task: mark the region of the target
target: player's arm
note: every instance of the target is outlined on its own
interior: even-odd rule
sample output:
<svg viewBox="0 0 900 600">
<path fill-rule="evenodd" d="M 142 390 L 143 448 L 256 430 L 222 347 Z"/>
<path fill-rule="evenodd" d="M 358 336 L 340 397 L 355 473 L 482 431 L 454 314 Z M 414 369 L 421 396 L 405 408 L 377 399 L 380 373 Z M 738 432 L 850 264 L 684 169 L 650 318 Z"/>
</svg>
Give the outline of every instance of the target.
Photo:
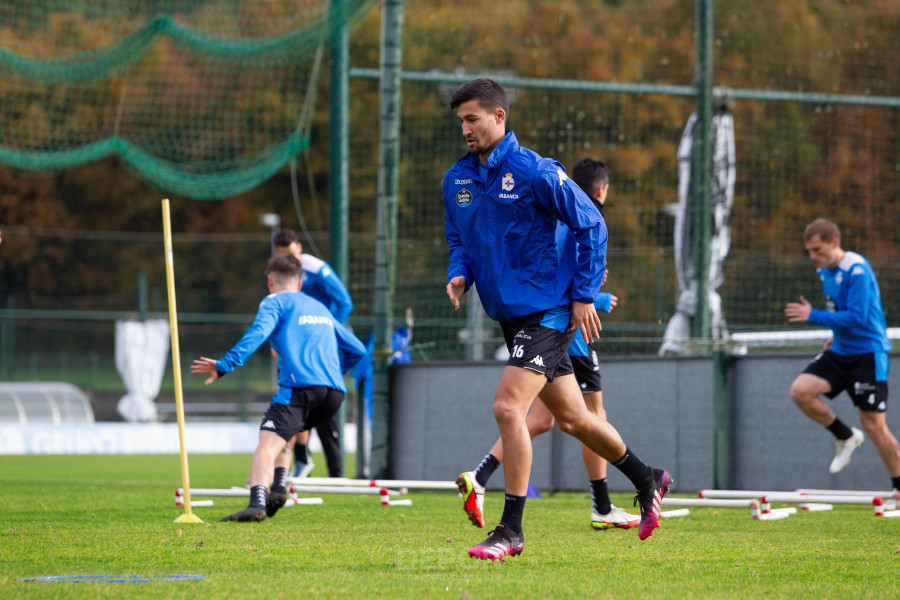
<svg viewBox="0 0 900 600">
<path fill-rule="evenodd" d="M 470 262 L 460 238 L 458 230 L 446 211 L 444 217 L 446 237 L 449 247 L 449 259 L 447 293 L 453 306 L 458 310 L 460 306 L 459 302 L 462 296 L 468 289 L 473 279 Z"/>
<path fill-rule="evenodd" d="M 267 297 L 261 303 L 253 324 L 247 329 L 238 343 L 228 351 L 224 357 L 216 362 L 216 370 L 220 376 L 233 371 L 235 368 L 243 366 L 245 362 L 269 337 L 274 330 L 279 318 L 279 310 L 274 297 Z"/>
<path fill-rule="evenodd" d="M 870 299 L 870 283 L 872 275 L 860 265 L 852 267 L 848 276 L 847 306 L 838 311 L 832 312 L 816 309 L 811 310 L 808 319 L 809 323 L 821 325 L 831 328 L 835 327 L 845 329 L 860 326 L 866 323 L 869 316 L 868 311 L 871 304 Z"/>
<path fill-rule="evenodd" d="M 541 199 L 548 204 L 547 208 L 553 212 L 557 218 L 573 232 L 576 244 L 576 267 L 571 296 L 571 300 L 590 304 L 592 308 L 600 288 L 606 268 L 606 256 L 608 232 L 604 221 L 588 197 L 572 180 L 567 177 L 561 164 L 554 162 L 539 175 L 532 180 L 535 198 Z"/>
<path fill-rule="evenodd" d="M 366 354 L 366 347 L 352 332 L 336 320 L 334 324 L 340 358 L 341 371 L 344 372 L 354 367 Z"/>
<path fill-rule="evenodd" d="M 338 322 L 344 323 L 353 311 L 354 304 L 348 291 L 342 281 L 332 271 L 328 275 L 321 278 L 325 288 L 325 293 L 329 299 L 328 306 L 329 310 Z"/>
</svg>

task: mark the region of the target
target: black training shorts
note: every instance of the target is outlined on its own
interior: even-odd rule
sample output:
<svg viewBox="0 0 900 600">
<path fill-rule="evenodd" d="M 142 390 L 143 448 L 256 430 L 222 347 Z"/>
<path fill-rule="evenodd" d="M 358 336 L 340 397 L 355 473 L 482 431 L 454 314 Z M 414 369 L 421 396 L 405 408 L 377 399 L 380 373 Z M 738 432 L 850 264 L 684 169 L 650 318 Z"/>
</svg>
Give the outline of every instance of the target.
<svg viewBox="0 0 900 600">
<path fill-rule="evenodd" d="M 507 361 L 507 365 L 520 367 L 542 373 L 550 383 L 556 377 L 573 373 L 573 366 L 567 351 L 576 331 L 561 331 L 541 325 L 545 313 L 539 312 L 511 322 L 500 322 L 510 356 Z"/>
<path fill-rule="evenodd" d="M 590 393 L 602 391 L 600 370 L 598 357 L 596 352 L 593 348 L 589 347 L 589 356 L 570 356 L 574 371 L 575 376 L 582 393 Z"/>
<path fill-rule="evenodd" d="M 876 381 L 875 353 L 847 356 L 842 356 L 828 350 L 816 356 L 803 371 L 824 379 L 830 383 L 832 390 L 826 396 L 833 399 L 845 389 L 858 410 L 872 412 L 885 412 L 887 407 L 888 385 L 886 381 Z"/>
<path fill-rule="evenodd" d="M 288 442 L 297 433 L 308 429 L 321 421 L 329 418 L 337 411 L 345 396 L 344 392 L 323 386 L 313 386 L 293 389 L 290 404 L 272 403 L 267 410 L 261 422 L 260 431 L 267 431 L 278 435 Z"/>
</svg>

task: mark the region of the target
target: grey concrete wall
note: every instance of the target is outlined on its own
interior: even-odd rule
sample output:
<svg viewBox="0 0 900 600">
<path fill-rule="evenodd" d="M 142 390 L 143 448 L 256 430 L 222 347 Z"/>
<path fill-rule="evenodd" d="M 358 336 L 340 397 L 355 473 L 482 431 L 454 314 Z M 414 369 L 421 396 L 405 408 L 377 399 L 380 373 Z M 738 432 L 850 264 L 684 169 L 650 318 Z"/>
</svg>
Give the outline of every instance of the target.
<svg viewBox="0 0 900 600">
<path fill-rule="evenodd" d="M 868 441 L 854 455 L 851 465 L 837 476 L 827 473 L 834 449 L 833 436 L 806 417 L 793 405 L 787 393 L 791 382 L 812 356 L 806 355 L 755 355 L 735 357 L 731 371 L 731 460 L 727 487 L 743 489 L 794 489 L 798 487 L 889 490 L 889 477 L 873 445 Z M 647 463 L 669 469 L 676 481 L 676 489 L 686 492 L 713 487 L 713 365 L 710 357 L 663 358 L 653 357 L 603 358 L 602 367 L 604 402 L 609 419 L 635 454 Z M 493 395 L 505 363 L 491 362 L 435 362 L 398 365 L 394 372 L 392 399 L 391 454 L 392 477 L 403 479 L 452 480 L 461 472 L 474 469 L 500 435 L 491 410 Z M 587 490 L 587 479 L 579 442 L 555 429 L 535 440 L 532 481 L 539 490 Z M 858 426 L 857 412 L 845 393 L 831 402 L 835 411 L 847 424 Z M 614 468 L 609 469 L 610 489 L 630 492 L 630 482 Z M 900 434 L 900 408 L 888 409 L 888 422 L 895 434 Z M 502 466 L 490 480 L 489 489 L 503 489 Z M 898 357 L 892 356 L 891 388 L 897 389 L 898 380 Z"/>
<path fill-rule="evenodd" d="M 828 468 L 834 453 L 834 437 L 799 411 L 788 396 L 789 384 L 813 356 L 807 355 L 774 356 L 745 357 L 736 361 L 732 371 L 734 428 L 733 445 L 733 477 L 731 487 L 739 489 L 784 489 L 809 488 L 875 490 L 890 490 L 890 479 L 874 445 L 868 440 L 853 454 L 852 461 L 841 473 L 830 475 Z M 892 354 L 887 417 L 888 424 L 895 436 L 900 434 L 900 357 Z M 828 402 L 839 418 L 850 426 L 859 427 L 859 413 L 845 392 Z"/>
</svg>

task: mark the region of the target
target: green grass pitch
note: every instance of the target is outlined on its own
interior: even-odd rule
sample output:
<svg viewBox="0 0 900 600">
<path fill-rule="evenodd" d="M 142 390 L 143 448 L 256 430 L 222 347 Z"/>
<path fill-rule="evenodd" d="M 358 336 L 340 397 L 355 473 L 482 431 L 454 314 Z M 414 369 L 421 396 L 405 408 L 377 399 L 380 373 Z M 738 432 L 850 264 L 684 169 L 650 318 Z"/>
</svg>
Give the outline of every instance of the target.
<svg viewBox="0 0 900 600">
<path fill-rule="evenodd" d="M 528 500 L 525 517 L 525 549 L 523 555 L 495 564 L 468 558 L 466 550 L 487 534 L 468 523 L 457 494 L 449 492 L 411 492 L 412 506 L 383 507 L 376 496 L 323 495 L 324 505 L 288 507 L 264 523 L 218 523 L 217 519 L 246 505 L 244 499 L 216 497 L 214 507 L 194 507 L 203 524 L 174 523 L 185 510 L 174 505 L 174 490 L 181 486 L 179 455 L 156 456 L 3 456 L 0 462 L 0 584 L 9 598 L 445 598 L 451 600 L 489 598 L 877 598 L 900 598 L 900 519 L 875 518 L 871 507 L 837 506 L 830 512 L 802 513 L 780 521 L 752 521 L 749 509 L 692 509 L 689 517 L 665 519 L 650 540 L 639 542 L 636 529 L 599 532 L 589 528 L 590 498 L 587 493 L 561 493 Z M 189 457 L 192 487 L 228 487 L 242 484 L 249 469 L 249 455 L 200 455 Z M 203 580 L 136 583 L 88 583 L 20 581 L 28 576 L 203 574 Z M 502 494 L 489 491 L 486 500 L 487 522 L 495 523 L 502 509 Z M 614 494 L 615 504 L 631 508 L 631 495 Z M 323 474 L 324 458 L 317 456 L 317 474 Z"/>
</svg>

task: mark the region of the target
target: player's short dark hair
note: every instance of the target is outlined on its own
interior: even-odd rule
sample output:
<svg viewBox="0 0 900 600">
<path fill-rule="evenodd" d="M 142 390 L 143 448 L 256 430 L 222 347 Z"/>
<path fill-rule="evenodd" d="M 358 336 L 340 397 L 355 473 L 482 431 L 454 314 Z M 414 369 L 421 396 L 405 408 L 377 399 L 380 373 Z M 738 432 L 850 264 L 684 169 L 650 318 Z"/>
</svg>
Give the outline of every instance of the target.
<svg viewBox="0 0 900 600">
<path fill-rule="evenodd" d="M 609 169 L 605 163 L 588 156 L 582 156 L 576 162 L 573 168 L 571 176 L 574 182 L 590 197 L 595 200 L 594 195 L 598 186 L 609 184 Z"/>
<path fill-rule="evenodd" d="M 276 255 L 269 260 L 266 271 L 266 275 L 271 275 L 276 279 L 281 279 L 300 278 L 302 268 L 300 262 L 295 256 L 288 254 Z"/>
<path fill-rule="evenodd" d="M 806 228 L 804 232 L 804 241 L 808 240 L 815 236 L 819 236 L 822 241 L 827 243 L 835 239 L 840 239 L 841 235 L 838 226 L 832 221 L 822 218 L 818 218 L 811 222 Z"/>
<path fill-rule="evenodd" d="M 450 108 L 455 109 L 463 103 L 472 100 L 477 100 L 480 107 L 489 112 L 499 108 L 503 108 L 508 120 L 509 112 L 509 104 L 506 92 L 502 86 L 488 78 L 478 78 L 462 85 L 454 92 L 450 100 Z"/>
<path fill-rule="evenodd" d="M 299 241 L 296 233 L 290 229 L 283 229 L 278 231 L 273 238 L 273 245 L 279 247 L 286 247 L 291 245 L 291 244 Z"/>
</svg>

